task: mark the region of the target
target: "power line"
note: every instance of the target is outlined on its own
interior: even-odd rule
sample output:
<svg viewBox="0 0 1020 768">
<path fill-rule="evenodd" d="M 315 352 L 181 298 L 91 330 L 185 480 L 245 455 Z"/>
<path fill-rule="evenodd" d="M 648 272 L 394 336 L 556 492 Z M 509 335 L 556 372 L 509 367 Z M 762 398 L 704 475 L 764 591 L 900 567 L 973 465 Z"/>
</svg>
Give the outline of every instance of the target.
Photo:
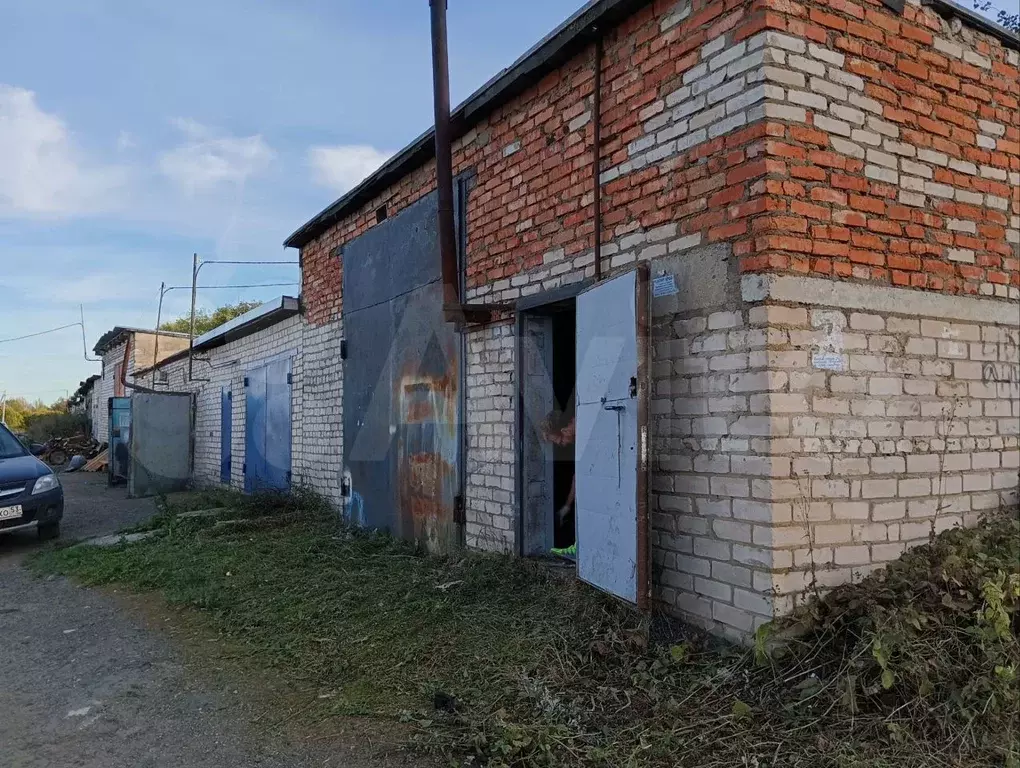
<svg viewBox="0 0 1020 768">
<path fill-rule="evenodd" d="M 224 285 L 196 286 L 196 290 L 225 289 L 248 288 L 281 287 L 299 285 L 301 283 L 294 281 L 289 282 L 277 283 Z M 163 289 L 163 293 L 171 290 L 190 289 L 193 287 L 189 285 L 183 285 L 181 286 L 168 286 Z"/>
<path fill-rule="evenodd" d="M 293 261 L 260 261 L 216 260 L 207 260 L 200 263 L 205 264 L 222 264 L 245 265 L 263 264 L 280 265 L 299 265 L 301 262 Z"/>
<path fill-rule="evenodd" d="M 74 323 L 47 330 L 12 338 L 0 339 L 0 343 L 5 343 L 18 341 L 36 337 L 60 331 L 74 327 L 78 327 L 82 324 L 76 322 Z"/>
</svg>

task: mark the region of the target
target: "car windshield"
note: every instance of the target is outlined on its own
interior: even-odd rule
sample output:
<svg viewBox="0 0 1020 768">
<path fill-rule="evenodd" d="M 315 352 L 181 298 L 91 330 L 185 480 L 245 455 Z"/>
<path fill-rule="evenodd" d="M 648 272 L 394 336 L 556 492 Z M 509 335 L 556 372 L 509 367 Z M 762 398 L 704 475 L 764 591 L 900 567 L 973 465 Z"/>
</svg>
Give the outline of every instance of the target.
<svg viewBox="0 0 1020 768">
<path fill-rule="evenodd" d="M 27 451 L 20 441 L 5 427 L 0 424 L 0 459 L 5 459 L 17 457 L 25 455 Z"/>
</svg>

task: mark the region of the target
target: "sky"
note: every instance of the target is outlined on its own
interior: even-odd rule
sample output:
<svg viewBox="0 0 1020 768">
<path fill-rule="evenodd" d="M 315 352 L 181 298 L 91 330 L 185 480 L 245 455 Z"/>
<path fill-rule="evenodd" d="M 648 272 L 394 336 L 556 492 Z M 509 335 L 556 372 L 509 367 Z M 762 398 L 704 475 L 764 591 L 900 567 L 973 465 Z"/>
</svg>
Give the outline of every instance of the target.
<svg viewBox="0 0 1020 768">
<path fill-rule="evenodd" d="M 85 359 L 80 326 L 11 343 L 4 340 L 78 322 L 83 311 L 89 357 L 99 335 L 116 325 L 154 327 L 161 284 L 190 287 L 193 252 L 203 260 L 292 261 L 294 265 L 203 266 L 200 286 L 292 283 L 255 289 L 209 288 L 199 291 L 199 307 L 298 294 L 297 251 L 282 248 L 283 239 L 433 124 L 428 0 L 177 0 L 171 3 L 142 0 L 0 0 L 0 241 L 0 393 L 51 402 L 70 393 L 100 366 Z M 449 15 L 452 102 L 458 103 L 580 7 L 583 0 L 451 0 Z M 190 290 L 173 289 L 165 294 L 163 314 L 170 319 L 188 313 Z"/>
</svg>

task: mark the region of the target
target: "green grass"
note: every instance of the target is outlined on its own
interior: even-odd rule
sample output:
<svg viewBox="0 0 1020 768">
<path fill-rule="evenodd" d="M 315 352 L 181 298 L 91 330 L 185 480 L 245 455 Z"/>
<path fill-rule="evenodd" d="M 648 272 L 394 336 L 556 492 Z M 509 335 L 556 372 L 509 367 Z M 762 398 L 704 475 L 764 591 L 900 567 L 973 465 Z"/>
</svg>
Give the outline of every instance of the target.
<svg viewBox="0 0 1020 768">
<path fill-rule="evenodd" d="M 227 635 L 246 653 L 250 669 L 272 667 L 300 692 L 329 694 L 333 715 L 362 715 L 411 722 L 418 748 L 494 766 L 794 766 L 1017 766 L 1015 702 L 998 687 L 981 693 L 987 710 L 969 718 L 944 708 L 953 691 L 928 692 L 910 663 L 932 648 L 934 622 L 954 622 L 953 646 L 935 644 L 958 664 L 985 659 L 1020 670 L 1020 649 L 1016 636 L 1019 594 L 997 601 L 999 614 L 983 617 L 989 603 L 978 594 L 965 609 L 948 616 L 926 603 L 925 629 L 907 640 L 882 590 L 908 591 L 921 568 L 987 581 L 1020 556 L 1020 525 L 1006 516 L 936 551 L 921 565 L 909 560 L 899 581 L 866 582 L 853 589 L 877 596 L 885 614 L 863 598 L 850 608 L 847 592 L 801 616 L 799 637 L 779 655 L 729 648 L 672 633 L 670 642 L 649 642 L 666 634 L 602 595 L 529 562 L 496 556 L 426 557 L 404 542 L 344 530 L 318 505 L 305 498 L 305 517 L 285 527 L 209 536 L 209 521 L 179 521 L 172 501 L 162 519 L 165 535 L 142 543 L 110 549 L 74 548 L 43 553 L 32 564 L 40 572 L 61 572 L 89 585 L 117 584 L 199 610 L 211 630 Z M 989 549 L 979 573 L 946 570 L 947 562 L 973 544 Z M 247 514 L 294 513 L 293 504 L 250 500 Z M 452 711 L 436 711 L 437 691 L 453 699 Z M 881 663 L 873 651 L 876 636 L 891 650 Z M 942 685 L 957 685 L 955 665 L 951 674 L 932 677 Z M 215 506 L 203 498 L 188 501 L 190 507 Z M 967 670 L 987 682 L 996 672 Z M 1000 698 L 988 709 L 989 692 Z"/>
</svg>

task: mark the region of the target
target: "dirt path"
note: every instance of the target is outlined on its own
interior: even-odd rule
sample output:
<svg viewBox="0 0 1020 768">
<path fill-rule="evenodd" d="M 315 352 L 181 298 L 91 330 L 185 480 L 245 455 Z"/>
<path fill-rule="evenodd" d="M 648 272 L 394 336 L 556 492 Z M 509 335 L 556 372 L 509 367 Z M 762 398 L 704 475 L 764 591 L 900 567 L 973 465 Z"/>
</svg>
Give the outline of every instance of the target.
<svg viewBox="0 0 1020 768">
<path fill-rule="evenodd" d="M 62 578 L 38 579 L 21 567 L 24 554 L 40 546 L 32 535 L 0 539 L 0 637 L 5 642 L 0 658 L 0 762 L 7 768 L 79 767 L 84 768 L 223 768 L 331 766 L 362 768 L 396 764 L 353 755 L 349 745 L 290 741 L 258 725 L 266 706 L 233 686 L 226 675 L 204 676 L 169 632 L 157 630 L 140 612 L 129 610 L 113 595 L 77 586 Z M 152 502 L 126 500 L 124 492 L 79 478 L 64 483 L 67 495 L 65 534 L 80 537 L 109 533 L 152 514 Z M 359 748 L 354 753 L 371 753 Z"/>
</svg>

